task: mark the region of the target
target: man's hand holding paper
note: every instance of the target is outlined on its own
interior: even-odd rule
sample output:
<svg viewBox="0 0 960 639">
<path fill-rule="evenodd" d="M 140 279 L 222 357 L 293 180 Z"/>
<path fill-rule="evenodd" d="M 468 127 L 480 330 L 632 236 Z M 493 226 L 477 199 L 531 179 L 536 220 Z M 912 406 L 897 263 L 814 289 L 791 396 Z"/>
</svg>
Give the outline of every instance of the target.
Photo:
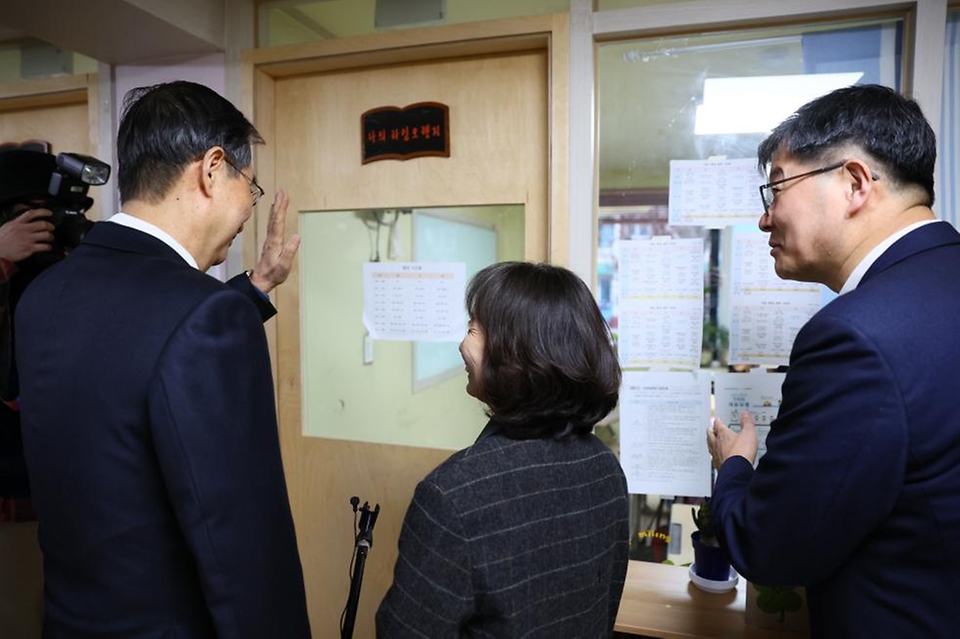
<svg viewBox="0 0 960 639">
<path fill-rule="evenodd" d="M 747 459 L 751 464 L 755 462 L 758 450 L 758 440 L 753 417 L 746 411 L 741 411 L 740 416 L 741 429 L 738 433 L 729 428 L 719 418 L 713 418 L 707 433 L 707 442 L 714 466 L 717 470 L 730 457 L 739 455 Z"/>
</svg>

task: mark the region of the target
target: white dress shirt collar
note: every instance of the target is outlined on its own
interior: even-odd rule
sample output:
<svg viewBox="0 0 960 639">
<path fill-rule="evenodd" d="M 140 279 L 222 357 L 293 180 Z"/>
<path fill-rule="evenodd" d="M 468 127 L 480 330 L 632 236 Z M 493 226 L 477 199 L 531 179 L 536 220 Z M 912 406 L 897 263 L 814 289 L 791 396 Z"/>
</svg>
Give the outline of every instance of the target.
<svg viewBox="0 0 960 639">
<path fill-rule="evenodd" d="M 199 269 L 197 262 L 191 254 L 179 243 L 175 239 L 158 227 L 139 218 L 120 212 L 112 216 L 108 221 L 141 231 L 154 237 L 168 245 L 174 250 L 190 265 L 195 269 Z"/>
<path fill-rule="evenodd" d="M 859 284 L 865 274 L 878 258 L 898 240 L 914 230 L 923 226 L 940 220 L 935 219 L 933 220 L 924 220 L 910 225 L 896 232 L 888 237 L 869 252 L 854 269 L 839 292 L 840 296 L 855 289 Z"/>
</svg>

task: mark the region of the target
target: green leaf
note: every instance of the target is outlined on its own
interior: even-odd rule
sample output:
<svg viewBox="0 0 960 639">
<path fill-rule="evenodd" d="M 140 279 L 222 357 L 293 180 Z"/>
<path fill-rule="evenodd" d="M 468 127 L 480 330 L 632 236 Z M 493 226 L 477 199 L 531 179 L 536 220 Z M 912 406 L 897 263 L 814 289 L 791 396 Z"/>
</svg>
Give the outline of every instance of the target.
<svg viewBox="0 0 960 639">
<path fill-rule="evenodd" d="M 795 612 L 801 609 L 803 602 L 802 598 L 796 591 L 795 587 L 769 586 L 764 586 L 753 584 L 758 593 L 756 601 L 757 606 L 761 611 L 772 614 L 779 614 L 782 621 L 785 612 Z"/>
</svg>

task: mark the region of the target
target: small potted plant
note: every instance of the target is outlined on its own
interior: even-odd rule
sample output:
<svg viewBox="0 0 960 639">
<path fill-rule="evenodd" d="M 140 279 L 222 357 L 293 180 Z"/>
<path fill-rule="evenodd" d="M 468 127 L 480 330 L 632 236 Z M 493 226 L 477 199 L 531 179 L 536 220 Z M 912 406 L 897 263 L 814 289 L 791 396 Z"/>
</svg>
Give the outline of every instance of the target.
<svg viewBox="0 0 960 639">
<path fill-rule="evenodd" d="M 705 500 L 698 508 L 692 509 L 694 522 L 698 530 L 694 531 L 691 535 L 694 552 L 694 564 L 692 571 L 701 579 L 718 582 L 728 582 L 731 578 L 731 566 L 717 539 L 713 520 L 711 516 L 709 500 Z"/>
</svg>

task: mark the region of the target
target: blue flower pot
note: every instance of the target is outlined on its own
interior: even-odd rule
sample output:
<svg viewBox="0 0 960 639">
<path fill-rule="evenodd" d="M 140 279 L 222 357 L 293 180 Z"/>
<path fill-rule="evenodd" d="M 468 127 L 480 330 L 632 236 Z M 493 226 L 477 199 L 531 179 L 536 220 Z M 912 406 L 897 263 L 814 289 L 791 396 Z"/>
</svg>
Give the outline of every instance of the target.
<svg viewBox="0 0 960 639">
<path fill-rule="evenodd" d="M 700 531 L 694 531 L 691 535 L 695 559 L 695 572 L 700 578 L 716 581 L 729 581 L 731 566 L 722 548 L 704 544 L 700 542 Z"/>
</svg>

